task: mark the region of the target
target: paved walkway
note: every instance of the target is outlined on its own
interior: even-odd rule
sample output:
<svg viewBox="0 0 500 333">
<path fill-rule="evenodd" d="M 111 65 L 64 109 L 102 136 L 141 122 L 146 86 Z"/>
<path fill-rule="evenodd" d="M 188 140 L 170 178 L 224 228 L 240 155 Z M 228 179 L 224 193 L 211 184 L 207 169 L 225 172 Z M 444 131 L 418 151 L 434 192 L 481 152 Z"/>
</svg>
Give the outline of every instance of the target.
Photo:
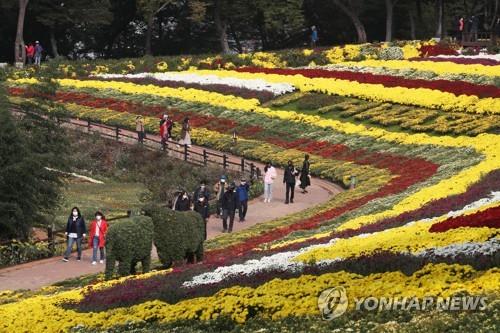
<svg viewBox="0 0 500 333">
<path fill-rule="evenodd" d="M 0 270 L 0 291 L 5 290 L 30 289 L 35 290 L 67 279 L 95 273 L 104 272 L 104 264 L 91 265 L 92 250 L 87 250 L 83 252 L 82 262 L 77 262 L 74 255 L 69 262 L 62 262 L 61 257 L 51 258 L 5 268 Z M 264 203 L 261 197 L 250 201 L 246 221 L 241 223 L 235 218 L 233 233 L 257 224 L 262 223 L 300 211 L 326 201 L 333 195 L 341 191 L 341 188 L 327 181 L 316 178 L 311 179 L 312 186 L 308 188 L 309 193 L 305 194 L 300 193 L 300 189 L 296 190 L 295 203 L 284 205 L 284 197 L 285 189 L 281 181 L 284 170 L 277 169 L 278 173 L 277 181 L 274 185 L 273 194 L 274 198 L 271 203 Z M 207 231 L 209 239 L 215 238 L 222 233 L 222 220 L 213 216 L 208 220 Z M 239 161 L 240 157 L 228 155 L 229 160 Z M 201 151 L 206 148 L 193 146 L 190 150 Z M 263 168 L 262 163 L 254 162 L 257 167 Z M 129 143 L 134 141 L 127 139 L 120 140 Z M 133 132 L 127 133 L 133 135 Z"/>
</svg>

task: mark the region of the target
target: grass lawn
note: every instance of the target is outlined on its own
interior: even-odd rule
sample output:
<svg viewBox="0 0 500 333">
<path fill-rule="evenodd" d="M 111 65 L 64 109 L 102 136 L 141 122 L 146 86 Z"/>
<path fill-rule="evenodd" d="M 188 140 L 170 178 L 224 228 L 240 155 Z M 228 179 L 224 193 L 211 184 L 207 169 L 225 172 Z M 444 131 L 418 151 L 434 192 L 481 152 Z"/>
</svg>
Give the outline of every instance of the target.
<svg viewBox="0 0 500 333">
<path fill-rule="evenodd" d="M 79 207 L 87 223 L 89 223 L 97 210 L 101 211 L 109 218 L 115 216 L 124 214 L 129 210 L 136 210 L 142 207 L 140 200 L 141 194 L 147 191 L 144 185 L 137 183 L 121 183 L 110 181 L 100 184 L 95 184 L 71 179 L 64 191 L 62 205 L 57 211 L 56 216 L 56 231 L 64 228 L 72 207 L 77 206 Z"/>
</svg>

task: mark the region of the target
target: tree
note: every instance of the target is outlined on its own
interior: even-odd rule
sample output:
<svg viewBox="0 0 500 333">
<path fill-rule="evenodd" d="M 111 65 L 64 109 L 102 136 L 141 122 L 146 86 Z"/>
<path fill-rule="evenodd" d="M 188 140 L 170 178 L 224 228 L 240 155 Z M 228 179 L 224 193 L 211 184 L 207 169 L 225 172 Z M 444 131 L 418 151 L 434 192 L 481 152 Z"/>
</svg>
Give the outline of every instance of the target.
<svg viewBox="0 0 500 333">
<path fill-rule="evenodd" d="M 19 0 L 19 9 L 18 16 L 17 29 L 15 43 L 15 61 L 18 65 L 22 66 L 24 64 L 26 57 L 24 38 L 23 34 L 24 30 L 24 24 L 26 12 L 27 7 L 29 0 Z"/>
<path fill-rule="evenodd" d="M 445 34 L 444 27 L 444 0 L 437 0 L 435 1 L 436 7 L 436 19 L 437 24 L 436 31 L 436 37 L 441 38 L 443 38 Z"/>
<path fill-rule="evenodd" d="M 110 4 L 109 0 L 83 0 L 63 2 L 64 1 L 44 0 L 33 0 L 32 9 L 36 14 L 36 20 L 44 26 L 48 28 L 52 52 L 54 57 L 58 57 L 59 53 L 56 35 L 58 31 L 63 31 L 67 32 L 70 28 L 76 27 L 83 30 L 89 26 L 104 25 L 110 23 L 113 17 L 110 11 Z"/>
<path fill-rule="evenodd" d="M 143 15 L 147 26 L 145 38 L 145 51 L 146 55 L 152 55 L 152 38 L 154 26 L 154 22 L 156 15 L 162 11 L 168 5 L 175 2 L 175 0 L 137 0 L 137 4 L 138 8 Z"/>
<path fill-rule="evenodd" d="M 388 42 L 392 41 L 393 12 L 395 6 L 399 0 L 385 0 L 386 14 L 386 35 L 385 40 Z"/>
<path fill-rule="evenodd" d="M 22 125 L 15 124 L 7 108 L 4 106 L 0 108 L 0 238 L 8 239 L 12 238 L 27 239 L 32 226 L 39 223 L 48 222 L 48 218 L 58 203 L 60 196 L 59 188 L 62 184 L 56 173 L 45 168 L 60 164 L 64 159 L 64 155 L 58 155 L 53 148 L 48 152 L 42 150 L 60 139 L 60 135 L 53 135 L 53 124 L 46 120 L 29 116 L 21 121 Z M 67 141 L 63 140 L 56 143 L 55 147 Z"/>
<path fill-rule="evenodd" d="M 357 1 L 355 0 L 333 0 L 333 3 L 341 9 L 351 20 L 356 30 L 358 39 L 358 43 L 367 43 L 367 36 L 365 28 L 359 17 L 359 10 L 362 4 L 362 0 Z"/>
</svg>

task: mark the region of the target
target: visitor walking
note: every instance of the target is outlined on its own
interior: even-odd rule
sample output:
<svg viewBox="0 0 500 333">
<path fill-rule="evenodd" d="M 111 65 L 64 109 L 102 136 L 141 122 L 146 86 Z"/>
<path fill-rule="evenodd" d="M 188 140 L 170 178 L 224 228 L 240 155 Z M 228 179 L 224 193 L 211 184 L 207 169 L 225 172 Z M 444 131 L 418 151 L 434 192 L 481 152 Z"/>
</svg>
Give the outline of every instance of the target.
<svg viewBox="0 0 500 333">
<path fill-rule="evenodd" d="M 462 42 L 463 38 L 463 33 L 465 25 L 464 18 L 465 17 L 461 16 L 458 21 L 458 29 L 457 40 L 459 40 L 459 42 Z"/>
<path fill-rule="evenodd" d="M 272 189 L 274 181 L 277 176 L 277 174 L 276 169 L 272 166 L 271 162 L 267 162 L 265 167 L 264 168 L 264 202 L 270 203 L 272 198 Z"/>
<path fill-rule="evenodd" d="M 470 29 L 470 33 L 471 41 L 477 41 L 478 33 L 479 20 L 477 16 L 473 15 L 470 19 L 469 22 L 471 27 Z"/>
<path fill-rule="evenodd" d="M 179 141 L 179 145 L 184 145 L 190 147 L 191 147 L 191 135 L 190 137 L 191 128 L 189 123 L 189 119 L 190 118 L 186 117 L 183 122 L 181 132 L 181 137 Z"/>
<path fill-rule="evenodd" d="M 33 65 L 34 56 L 35 52 L 35 48 L 32 43 L 28 43 L 30 44 L 26 45 L 26 56 L 27 64 L 31 65 L 32 63 Z"/>
<path fill-rule="evenodd" d="M 166 149 L 166 147 L 168 139 L 168 115 L 164 114 L 161 120 L 160 121 L 159 129 L 161 142 L 161 148 L 164 152 Z"/>
<path fill-rule="evenodd" d="M 309 155 L 307 154 L 306 153 L 303 163 L 300 175 L 300 188 L 302 189 L 302 193 L 309 193 L 306 189 L 307 187 L 311 185 L 310 180 L 310 168 Z"/>
<path fill-rule="evenodd" d="M 186 191 L 182 191 L 178 196 L 174 204 L 174 210 L 179 211 L 189 211 L 191 208 L 191 200 L 187 192 Z"/>
<path fill-rule="evenodd" d="M 35 65 L 41 66 L 41 60 L 42 56 L 43 48 L 39 42 L 40 41 L 36 41 L 34 48 L 34 55 Z"/>
<path fill-rule="evenodd" d="M 96 265 L 97 261 L 97 251 L 99 248 L 100 254 L 100 264 L 103 264 L 105 259 L 105 249 L 106 236 L 108 225 L 103 214 L 99 210 L 95 214 L 95 220 L 92 221 L 89 228 L 89 237 L 88 244 L 93 250 L 92 265 Z"/>
<path fill-rule="evenodd" d="M 223 213 L 222 217 L 223 227 L 223 232 L 226 233 L 226 232 L 231 233 L 233 229 L 235 214 L 237 203 L 238 197 L 237 199 L 237 194 L 235 191 L 235 186 L 233 182 L 227 189 L 224 193 L 222 199 L 222 207 Z M 228 222 L 228 217 L 229 219 L 229 225 Z"/>
<path fill-rule="evenodd" d="M 64 255 L 63 260 L 64 262 L 68 262 L 68 259 L 71 254 L 72 249 L 74 243 L 76 243 L 78 252 L 77 261 L 81 261 L 82 248 L 81 246 L 82 240 L 86 235 L 86 227 L 84 219 L 78 207 L 73 207 L 70 216 L 68 217 L 66 229 L 65 234 L 68 240 L 67 243 L 67 248 Z"/>
<path fill-rule="evenodd" d="M 207 234 L 206 229 L 207 221 L 209 217 L 209 200 L 210 194 L 206 186 L 206 182 L 201 180 L 199 188 L 194 192 L 193 200 L 194 202 L 194 210 L 200 214 L 203 219 L 205 223 L 205 229 L 204 233 L 205 237 L 205 241 L 207 238 Z"/>
<path fill-rule="evenodd" d="M 311 48 L 317 47 L 316 46 L 319 39 L 318 34 L 318 30 L 317 32 L 316 26 L 313 25 L 311 28 L 311 39 L 310 44 L 311 42 Z"/>
<path fill-rule="evenodd" d="M 239 222 L 244 222 L 247 213 L 248 207 L 249 191 L 250 187 L 248 183 L 247 184 L 246 179 L 241 179 L 240 184 L 237 189 L 236 191 L 238 196 L 238 206 L 239 218 Z"/>
<path fill-rule="evenodd" d="M 283 183 L 285 184 L 286 188 L 286 197 L 285 204 L 293 203 L 294 196 L 294 192 L 296 181 L 296 176 L 298 175 L 298 171 L 295 168 L 292 161 L 290 160 L 289 159 L 287 166 L 284 171 Z"/>
<path fill-rule="evenodd" d="M 136 119 L 136 130 L 138 137 L 138 142 L 143 145 L 145 137 L 145 133 L 144 122 L 142 116 L 137 116 Z"/>
<path fill-rule="evenodd" d="M 216 195 L 217 204 L 216 205 L 217 218 L 220 218 L 222 215 L 222 199 L 226 189 L 226 180 L 227 180 L 225 175 L 222 175 L 219 181 L 214 186 L 214 192 Z"/>
</svg>

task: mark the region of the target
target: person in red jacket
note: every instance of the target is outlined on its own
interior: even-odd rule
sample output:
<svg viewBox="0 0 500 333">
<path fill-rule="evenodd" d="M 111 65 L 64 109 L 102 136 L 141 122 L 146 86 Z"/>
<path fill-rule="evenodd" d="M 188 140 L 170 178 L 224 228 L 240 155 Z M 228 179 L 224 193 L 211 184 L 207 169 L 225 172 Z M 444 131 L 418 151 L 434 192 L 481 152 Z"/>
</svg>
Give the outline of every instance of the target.
<svg viewBox="0 0 500 333">
<path fill-rule="evenodd" d="M 35 49 L 32 43 L 26 45 L 26 54 L 27 64 L 32 64 L 33 62 L 34 55 L 35 53 Z"/>
<path fill-rule="evenodd" d="M 93 258 L 92 265 L 96 265 L 97 261 L 97 250 L 99 247 L 100 253 L 100 264 L 104 263 L 105 255 L 104 249 L 106 240 L 106 236 L 108 225 L 103 214 L 99 211 L 95 213 L 95 220 L 91 221 L 90 228 L 89 247 L 93 247 Z"/>
<path fill-rule="evenodd" d="M 160 130 L 159 128 L 161 143 L 162 150 L 164 150 L 166 149 L 166 145 L 169 137 L 168 136 L 168 115 L 164 114 L 160 121 Z"/>
</svg>

